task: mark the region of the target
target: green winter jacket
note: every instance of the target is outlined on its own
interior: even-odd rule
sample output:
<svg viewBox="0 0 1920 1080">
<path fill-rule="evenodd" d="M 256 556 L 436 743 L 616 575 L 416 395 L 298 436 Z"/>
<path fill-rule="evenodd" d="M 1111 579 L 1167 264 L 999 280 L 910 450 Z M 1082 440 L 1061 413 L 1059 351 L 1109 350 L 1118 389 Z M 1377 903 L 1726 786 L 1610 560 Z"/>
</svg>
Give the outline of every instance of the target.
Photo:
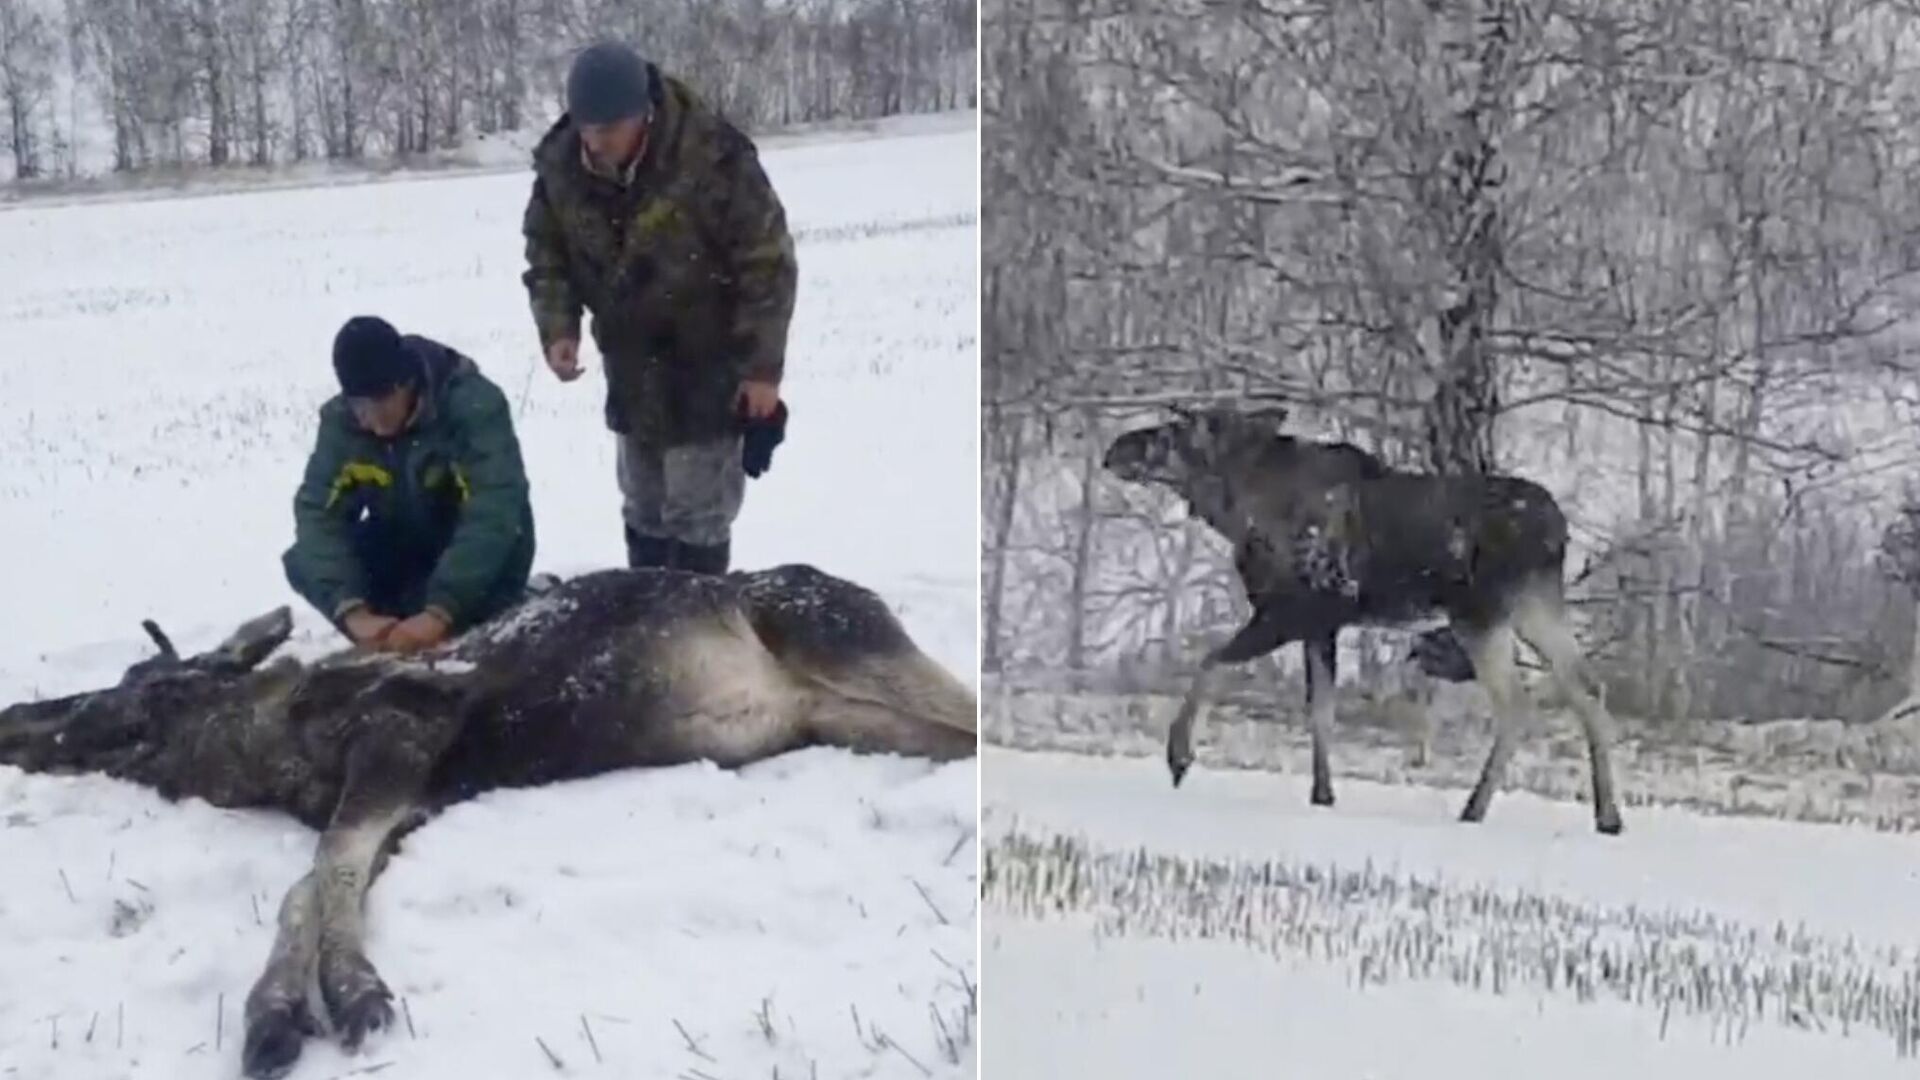
<svg viewBox="0 0 1920 1080">
<path fill-rule="evenodd" d="M 578 132 L 564 115 L 534 150 L 535 179 L 523 219 L 527 268 L 523 276 L 543 348 L 558 338 L 579 338 L 582 309 L 593 314 L 593 337 L 606 363 L 608 427 L 646 445 L 669 446 L 721 437 L 734 431 L 733 403 L 741 380 L 780 381 L 796 289 L 797 265 L 784 211 L 747 136 L 699 100 L 681 81 L 655 73 L 656 114 L 631 177 L 610 177 L 586 166 Z"/>
<path fill-rule="evenodd" d="M 536 546 L 529 487 L 506 397 L 467 357 L 428 339 L 408 334 L 402 342 L 420 360 L 425 378 L 419 411 L 410 427 L 393 441 L 379 439 L 359 426 L 344 398 L 337 396 L 320 407 L 318 436 L 294 500 L 296 539 L 282 560 L 291 586 L 334 623 L 362 602 L 397 618 L 436 608 L 457 633 L 504 610 L 522 597 Z"/>
</svg>

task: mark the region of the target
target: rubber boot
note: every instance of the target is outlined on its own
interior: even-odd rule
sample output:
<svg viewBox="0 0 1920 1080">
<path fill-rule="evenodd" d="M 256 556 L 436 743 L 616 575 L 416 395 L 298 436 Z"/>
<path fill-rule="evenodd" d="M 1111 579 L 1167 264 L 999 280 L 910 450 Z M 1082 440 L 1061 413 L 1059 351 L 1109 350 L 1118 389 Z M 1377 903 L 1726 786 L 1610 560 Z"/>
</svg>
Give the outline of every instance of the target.
<svg viewBox="0 0 1920 1080">
<path fill-rule="evenodd" d="M 662 538 L 643 536 L 628 528 L 625 533 L 628 563 L 629 568 L 664 568 L 670 566 L 674 550 L 673 541 Z"/>
<path fill-rule="evenodd" d="M 726 574 L 730 565 L 730 541 L 724 541 L 713 545 L 696 545 L 677 541 L 674 564 L 677 568 L 696 573 L 716 576 Z"/>
</svg>

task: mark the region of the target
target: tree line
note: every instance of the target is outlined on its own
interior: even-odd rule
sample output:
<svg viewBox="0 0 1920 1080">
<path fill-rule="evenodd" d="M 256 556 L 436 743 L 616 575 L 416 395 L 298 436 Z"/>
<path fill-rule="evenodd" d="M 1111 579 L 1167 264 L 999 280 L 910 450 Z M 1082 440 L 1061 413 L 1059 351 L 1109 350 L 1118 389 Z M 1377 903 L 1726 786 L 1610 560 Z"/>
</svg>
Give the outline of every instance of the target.
<svg viewBox="0 0 1920 1080">
<path fill-rule="evenodd" d="M 198 0 L 0 0 L 0 99 L 5 108 L 6 145 L 16 178 L 71 177 L 86 170 L 83 144 L 96 130 L 114 172 L 137 172 L 158 167 L 391 159 L 457 146 L 469 137 L 521 129 L 558 113 L 566 64 L 573 50 L 599 37 L 616 35 L 691 84 L 749 129 L 967 107 L 975 103 L 975 6 L 972 0 L 730 0 Z"/>
</svg>

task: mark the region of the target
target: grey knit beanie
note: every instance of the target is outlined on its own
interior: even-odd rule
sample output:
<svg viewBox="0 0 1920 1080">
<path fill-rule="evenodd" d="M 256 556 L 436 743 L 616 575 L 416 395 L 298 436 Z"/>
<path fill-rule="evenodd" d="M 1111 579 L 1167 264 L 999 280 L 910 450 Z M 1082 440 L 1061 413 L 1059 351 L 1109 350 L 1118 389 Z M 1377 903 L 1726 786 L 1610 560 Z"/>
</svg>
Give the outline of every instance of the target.
<svg viewBox="0 0 1920 1080">
<path fill-rule="evenodd" d="M 649 117 L 653 108 L 652 75 L 649 66 L 632 48 L 616 42 L 604 41 L 589 46 L 577 55 L 568 72 L 566 91 L 568 113 L 576 124 L 605 124 L 632 117 Z"/>
</svg>

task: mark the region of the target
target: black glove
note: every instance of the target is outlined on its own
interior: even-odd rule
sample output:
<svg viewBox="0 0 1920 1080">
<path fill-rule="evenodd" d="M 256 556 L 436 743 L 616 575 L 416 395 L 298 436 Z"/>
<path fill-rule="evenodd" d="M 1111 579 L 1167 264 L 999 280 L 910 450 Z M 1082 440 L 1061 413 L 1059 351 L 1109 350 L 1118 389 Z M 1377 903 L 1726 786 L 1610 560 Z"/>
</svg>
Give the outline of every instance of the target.
<svg viewBox="0 0 1920 1080">
<path fill-rule="evenodd" d="M 1422 672 L 1432 678 L 1449 682 L 1461 683 L 1471 681 L 1476 677 L 1476 671 L 1470 655 L 1450 626 L 1442 626 L 1417 634 L 1407 656 Z"/>
<path fill-rule="evenodd" d="M 773 451 L 783 441 L 788 417 L 788 409 L 785 401 L 779 401 L 772 416 L 755 420 L 742 415 L 739 420 L 743 435 L 743 466 L 747 476 L 756 478 L 770 469 Z"/>
</svg>

